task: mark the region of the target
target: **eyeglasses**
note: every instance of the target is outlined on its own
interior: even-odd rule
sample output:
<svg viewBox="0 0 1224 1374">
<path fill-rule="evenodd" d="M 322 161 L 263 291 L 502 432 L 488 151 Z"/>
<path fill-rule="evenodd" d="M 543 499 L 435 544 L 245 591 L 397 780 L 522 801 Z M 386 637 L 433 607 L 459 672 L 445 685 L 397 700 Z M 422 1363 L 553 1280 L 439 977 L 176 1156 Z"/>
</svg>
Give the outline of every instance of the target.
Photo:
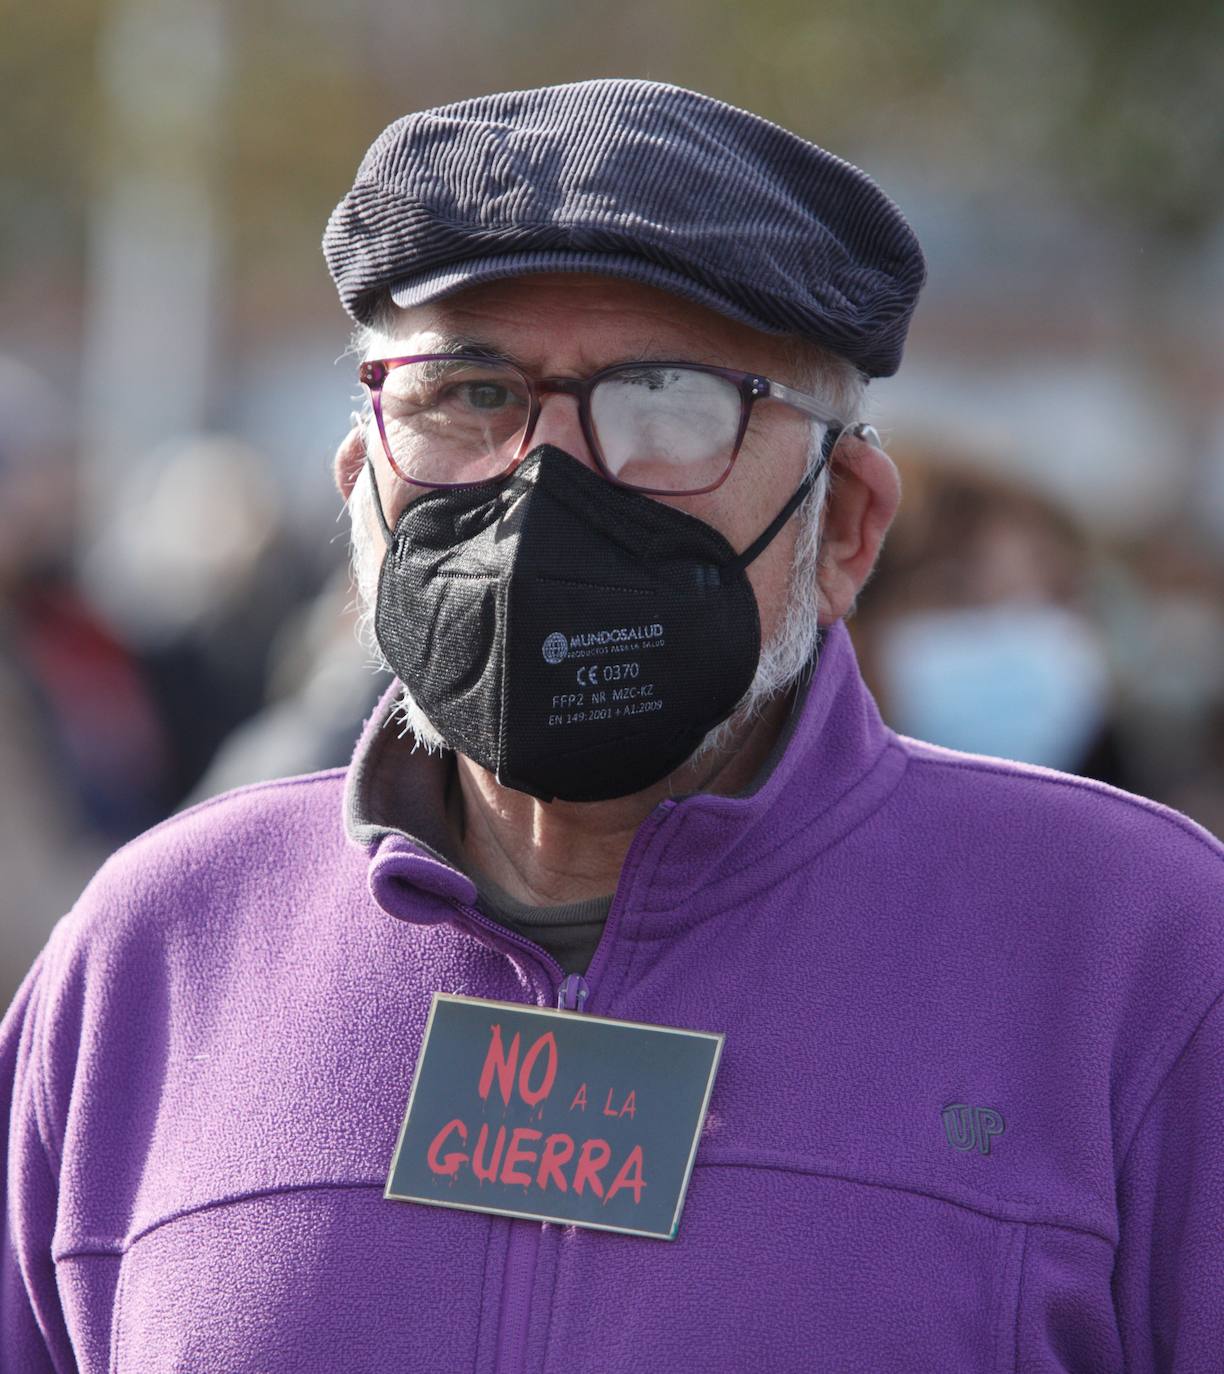
<svg viewBox="0 0 1224 1374">
<path fill-rule="evenodd" d="M 576 397 L 583 435 L 603 475 L 614 484 L 654 495 L 695 495 L 715 490 L 730 476 L 757 401 L 780 401 L 839 431 L 843 423 L 822 401 L 757 374 L 688 362 L 656 361 L 619 363 L 584 378 L 531 378 L 515 364 L 481 355 L 447 353 L 364 361 L 359 368 L 359 380 L 368 390 L 386 455 L 396 473 L 407 482 L 424 487 L 465 487 L 508 476 L 527 454 L 545 394 L 558 393 Z"/>
</svg>

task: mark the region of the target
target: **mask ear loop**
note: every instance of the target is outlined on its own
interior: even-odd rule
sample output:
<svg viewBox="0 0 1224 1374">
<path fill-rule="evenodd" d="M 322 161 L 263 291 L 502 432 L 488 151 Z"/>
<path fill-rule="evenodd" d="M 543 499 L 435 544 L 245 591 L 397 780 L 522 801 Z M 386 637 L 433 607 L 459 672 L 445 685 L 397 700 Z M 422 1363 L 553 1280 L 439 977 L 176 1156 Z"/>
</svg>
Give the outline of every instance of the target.
<svg viewBox="0 0 1224 1374">
<path fill-rule="evenodd" d="M 821 472 L 825 467 L 839 438 L 843 432 L 843 427 L 834 425 L 828 428 L 823 441 L 820 460 L 801 482 L 796 490 L 761 534 L 738 556 L 723 566 L 723 572 L 733 575 L 745 569 L 763 552 L 794 513 L 813 488 Z"/>
<path fill-rule="evenodd" d="M 385 517 L 377 484 L 375 469 L 372 460 L 367 452 L 365 456 L 365 463 L 368 470 L 374 506 L 386 546 L 390 551 L 394 546 L 394 537 Z"/>
</svg>

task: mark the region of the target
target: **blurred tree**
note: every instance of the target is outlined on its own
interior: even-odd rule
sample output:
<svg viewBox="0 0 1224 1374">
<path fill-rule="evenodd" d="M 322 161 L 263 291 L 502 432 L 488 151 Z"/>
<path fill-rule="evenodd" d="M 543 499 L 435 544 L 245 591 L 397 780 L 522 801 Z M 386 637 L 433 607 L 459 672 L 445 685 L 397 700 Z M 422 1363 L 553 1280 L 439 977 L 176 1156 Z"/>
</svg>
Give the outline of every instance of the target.
<svg viewBox="0 0 1224 1374">
<path fill-rule="evenodd" d="M 1218 221 L 1224 207 L 1224 105 L 1219 96 L 1224 8 L 1217 0 L 1172 0 L 1159 7 L 1133 0 L 1028 0 L 1024 3 L 982 5 L 975 0 L 945 0 L 922 6 L 903 0 L 828 0 L 816 9 L 804 0 L 768 0 L 751 7 L 675 0 L 673 11 L 686 11 L 690 30 L 703 36 L 679 62 L 685 76 L 717 71 L 724 96 L 786 123 L 820 141 L 845 147 L 868 145 L 927 154 L 934 164 L 953 159 L 982 177 L 1008 179 L 1039 170 L 1076 198 L 1123 215 L 1140 230 L 1193 240 Z"/>
<path fill-rule="evenodd" d="M 1068 103 L 1051 151 L 1072 181 L 1082 180 L 1117 204 L 1141 206 L 1154 226 L 1174 235 L 1194 237 L 1218 220 L 1224 206 L 1224 68 L 1224 6 L 1216 0 L 1178 0 L 1157 7 L 1139 0 L 1115 0 L 1111 3 L 1069 5 L 1064 12 L 1065 33 L 1085 56 L 1087 80 Z"/>
<path fill-rule="evenodd" d="M 352 182 L 356 157 L 383 125 L 388 95 L 364 64 L 369 4 L 347 10 L 315 3 L 234 6 L 234 78 L 226 116 L 230 131 L 223 172 L 228 204 L 233 297 L 241 305 L 244 329 L 259 328 L 261 319 L 283 334 L 286 312 L 300 306 L 317 317 L 321 305 L 334 303 L 334 293 L 323 269 L 319 244 L 328 213 Z M 416 67 L 416 54 L 406 56 L 405 68 Z"/>
<path fill-rule="evenodd" d="M 0 272 L 36 257 L 81 257 L 84 239 L 84 213 L 89 191 L 89 175 L 94 153 L 92 134 L 96 104 L 95 50 L 99 23 L 100 0 L 58 0 L 54 5 L 20 4 L 14 0 L 3 7 L 0 63 L 0 227 Z"/>
</svg>

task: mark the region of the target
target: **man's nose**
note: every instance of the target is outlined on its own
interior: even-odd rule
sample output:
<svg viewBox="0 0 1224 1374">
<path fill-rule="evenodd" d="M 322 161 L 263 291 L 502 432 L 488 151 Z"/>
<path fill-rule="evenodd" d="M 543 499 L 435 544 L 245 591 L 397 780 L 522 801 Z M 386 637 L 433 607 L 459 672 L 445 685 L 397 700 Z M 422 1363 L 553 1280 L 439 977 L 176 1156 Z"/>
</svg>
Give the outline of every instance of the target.
<svg viewBox="0 0 1224 1374">
<path fill-rule="evenodd" d="M 550 444 L 561 449 L 591 469 L 598 470 L 598 466 L 587 442 L 580 419 L 579 404 L 576 396 L 550 392 L 542 397 L 538 420 L 530 441 L 528 451 L 542 444 Z"/>
</svg>

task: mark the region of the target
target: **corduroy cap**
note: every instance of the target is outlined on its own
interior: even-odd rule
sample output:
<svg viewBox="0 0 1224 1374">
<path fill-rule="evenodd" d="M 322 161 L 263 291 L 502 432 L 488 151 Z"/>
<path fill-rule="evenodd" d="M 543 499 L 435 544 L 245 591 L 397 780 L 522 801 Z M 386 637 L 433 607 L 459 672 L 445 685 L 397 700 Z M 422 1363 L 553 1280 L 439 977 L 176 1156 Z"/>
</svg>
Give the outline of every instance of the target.
<svg viewBox="0 0 1224 1374">
<path fill-rule="evenodd" d="M 367 151 L 352 188 L 332 213 L 323 238 L 324 253 L 344 307 L 353 319 L 368 324 L 386 292 L 400 306 L 420 305 L 483 281 L 538 272 L 595 272 L 657 286 L 767 332 L 812 338 L 873 377 L 895 373 L 926 268 L 918 240 L 896 205 L 857 167 L 761 117 L 684 88 L 637 79 L 603 79 L 483 96 L 405 116 L 390 124 Z"/>
</svg>

